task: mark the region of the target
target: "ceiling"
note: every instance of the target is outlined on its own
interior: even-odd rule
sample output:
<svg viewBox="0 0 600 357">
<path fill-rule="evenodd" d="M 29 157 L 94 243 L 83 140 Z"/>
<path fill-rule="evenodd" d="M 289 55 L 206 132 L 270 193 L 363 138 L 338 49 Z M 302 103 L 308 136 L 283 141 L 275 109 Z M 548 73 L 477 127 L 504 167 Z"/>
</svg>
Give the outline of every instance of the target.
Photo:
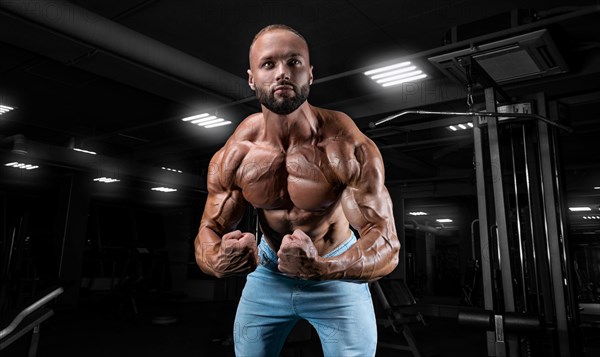
<svg viewBox="0 0 600 357">
<path fill-rule="evenodd" d="M 147 185 L 178 185 L 180 196 L 202 194 L 209 158 L 220 148 L 242 119 L 260 109 L 246 83 L 249 44 L 259 28 L 272 23 L 285 23 L 299 30 L 309 42 L 316 81 L 311 88 L 310 104 L 346 112 L 379 146 L 385 160 L 388 187 L 404 192 L 407 210 L 428 210 L 432 217 L 455 214 L 474 204 L 473 134 L 448 132 L 445 126 L 465 118 L 408 115 L 373 130 L 368 123 L 404 110 L 467 111 L 465 87 L 443 74 L 428 58 L 541 29 L 547 29 L 569 69 L 564 73 L 502 85 L 508 96 L 520 99 L 543 91 L 547 100 L 560 103 L 562 122 L 573 131 L 558 131 L 566 193 L 569 203 L 599 206 L 600 162 L 595 152 L 600 120 L 597 110 L 600 100 L 600 9 L 597 1 L 450 1 L 342 0 L 296 2 L 237 0 L 211 1 L 157 0 L 0 1 L 0 103 L 17 108 L 0 117 L 3 161 L 19 157 L 41 166 L 35 180 L 24 179 L 4 168 L 2 182 L 9 189 L 33 190 L 40 184 L 71 170 L 117 176 L 129 190 L 141 190 Z M 426 71 L 428 79 L 414 86 L 380 87 L 362 74 L 366 70 L 408 58 Z M 206 129 L 181 122 L 182 117 L 205 112 L 213 113 L 232 121 L 234 125 Z M 599 223 L 575 217 L 572 222 L 582 229 L 596 231 Z M 15 138 L 25 141 L 27 156 L 15 156 Z M 69 150 L 73 145 L 99 153 L 94 157 Z M 95 189 L 99 196 L 115 195 L 116 190 Z M 482 91 L 474 92 L 475 104 L 483 103 Z M 183 175 L 159 169 L 163 166 L 182 170 Z"/>
</svg>

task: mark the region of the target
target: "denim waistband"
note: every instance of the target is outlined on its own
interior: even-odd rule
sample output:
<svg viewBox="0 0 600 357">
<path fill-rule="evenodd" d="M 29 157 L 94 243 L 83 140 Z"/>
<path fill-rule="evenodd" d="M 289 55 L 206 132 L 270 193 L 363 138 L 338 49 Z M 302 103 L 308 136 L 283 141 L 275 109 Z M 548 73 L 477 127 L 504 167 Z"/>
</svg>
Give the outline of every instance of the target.
<svg viewBox="0 0 600 357">
<path fill-rule="evenodd" d="M 275 272 L 279 272 L 278 267 L 278 260 L 277 253 L 268 244 L 265 239 L 261 239 L 258 248 L 259 248 L 260 264 L 266 268 Z M 326 258 L 336 256 L 341 254 L 347 250 L 355 243 L 356 243 L 357 239 L 353 232 L 352 232 L 350 237 L 340 245 L 330 252 L 322 256 L 322 257 Z"/>
</svg>

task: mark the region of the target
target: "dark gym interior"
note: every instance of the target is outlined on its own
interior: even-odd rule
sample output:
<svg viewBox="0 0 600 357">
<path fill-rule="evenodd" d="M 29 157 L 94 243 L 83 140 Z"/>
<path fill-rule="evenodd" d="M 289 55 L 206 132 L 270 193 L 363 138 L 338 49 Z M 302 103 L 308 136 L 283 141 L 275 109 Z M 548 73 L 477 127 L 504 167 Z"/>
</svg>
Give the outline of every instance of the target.
<svg viewBox="0 0 600 357">
<path fill-rule="evenodd" d="M 307 0 L 298 2 L 241 0 L 206 1 L 162 0 L 0 0 L 0 356 L 233 356 L 232 323 L 246 277 L 215 278 L 203 273 L 195 263 L 193 246 L 207 194 L 206 182 L 211 158 L 245 117 L 261 109 L 247 82 L 248 48 L 256 32 L 268 24 L 284 23 L 298 30 L 308 41 L 315 78 L 309 97 L 310 104 L 347 113 L 381 151 L 401 244 L 400 263 L 394 272 L 370 287 L 378 319 L 378 356 L 600 356 L 600 159 L 596 157 L 600 130 L 600 4 L 596 1 L 481 1 Z M 311 326 L 300 322 L 288 337 L 281 356 L 321 356 L 320 342 Z M 418 73 L 402 83 L 378 82 L 369 71 L 409 61 Z M 255 212 L 249 208 L 238 228 L 249 231 L 255 230 Z M 191 115 L 215 116 L 213 128 L 194 125 Z"/>
</svg>

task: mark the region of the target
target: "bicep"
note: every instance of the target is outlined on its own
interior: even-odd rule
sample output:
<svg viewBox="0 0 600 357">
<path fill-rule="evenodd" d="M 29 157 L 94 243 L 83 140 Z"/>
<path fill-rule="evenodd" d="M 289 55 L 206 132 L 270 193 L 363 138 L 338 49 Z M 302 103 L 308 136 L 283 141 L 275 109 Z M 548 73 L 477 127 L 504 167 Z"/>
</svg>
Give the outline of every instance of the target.
<svg viewBox="0 0 600 357">
<path fill-rule="evenodd" d="M 363 236 L 370 230 L 374 228 L 380 229 L 383 233 L 391 228 L 390 224 L 393 220 L 392 202 L 387 190 L 384 185 L 380 190 L 373 191 L 366 189 L 347 187 L 344 192 L 342 198 L 342 206 L 346 217 L 351 225 Z"/>
<path fill-rule="evenodd" d="M 245 208 L 245 201 L 240 189 L 234 185 L 234 180 L 235 170 L 230 170 L 221 164 L 224 162 L 223 155 L 224 150 L 220 150 L 215 156 L 211 162 L 212 169 L 208 175 L 207 180 L 208 194 L 201 222 L 200 229 L 207 228 L 212 229 L 216 234 L 222 235 L 235 229 L 235 228 L 242 219 Z"/>
<path fill-rule="evenodd" d="M 382 157 L 376 147 L 372 143 L 368 143 L 357 148 L 356 153 L 356 160 L 358 164 L 359 170 L 356 174 L 351 177 L 347 184 L 342 196 L 342 206 L 349 223 L 363 235 L 371 229 L 378 228 L 385 234 L 384 231 L 393 230 L 393 214 L 392 201 L 385 185 L 385 176 Z"/>
</svg>

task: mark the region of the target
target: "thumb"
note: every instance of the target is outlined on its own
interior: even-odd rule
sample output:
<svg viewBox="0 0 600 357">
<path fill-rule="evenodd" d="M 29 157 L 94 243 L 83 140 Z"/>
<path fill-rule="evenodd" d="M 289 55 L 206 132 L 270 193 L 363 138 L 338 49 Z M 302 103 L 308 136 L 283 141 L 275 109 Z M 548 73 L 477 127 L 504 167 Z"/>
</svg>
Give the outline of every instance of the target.
<svg viewBox="0 0 600 357">
<path fill-rule="evenodd" d="M 310 237 L 305 233 L 301 230 L 300 229 L 296 229 L 292 234 L 293 237 L 295 238 L 310 239 Z"/>
</svg>

